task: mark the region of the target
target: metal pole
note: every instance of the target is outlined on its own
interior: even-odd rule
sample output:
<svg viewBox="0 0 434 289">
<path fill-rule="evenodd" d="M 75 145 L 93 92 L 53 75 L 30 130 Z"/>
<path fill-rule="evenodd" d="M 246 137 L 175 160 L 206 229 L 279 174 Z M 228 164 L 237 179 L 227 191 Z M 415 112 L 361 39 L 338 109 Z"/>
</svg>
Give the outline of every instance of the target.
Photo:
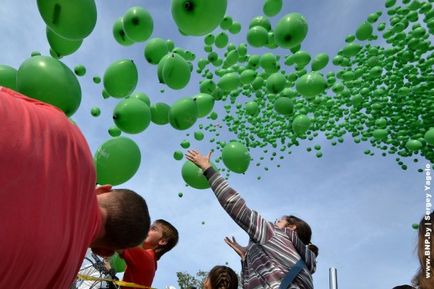
<svg viewBox="0 0 434 289">
<path fill-rule="evenodd" d="M 332 289 L 338 289 L 337 278 L 337 269 L 333 267 L 329 268 L 329 288 Z"/>
</svg>

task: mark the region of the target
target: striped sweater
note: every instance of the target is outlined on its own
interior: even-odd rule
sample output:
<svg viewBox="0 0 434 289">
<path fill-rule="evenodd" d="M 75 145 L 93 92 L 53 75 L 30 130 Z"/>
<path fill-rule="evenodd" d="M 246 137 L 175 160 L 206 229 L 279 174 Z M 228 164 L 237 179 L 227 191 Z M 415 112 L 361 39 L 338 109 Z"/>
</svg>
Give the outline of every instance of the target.
<svg viewBox="0 0 434 289">
<path fill-rule="evenodd" d="M 246 254 L 242 260 L 242 269 L 241 276 L 243 289 L 278 289 L 282 280 L 291 267 L 298 261 L 301 257 L 307 266 L 300 272 L 288 289 L 313 289 L 312 277 L 311 274 L 316 270 L 315 254 L 299 239 L 294 231 L 289 229 L 280 229 L 272 223 L 266 220 L 255 211 L 247 207 L 245 202 L 237 192 L 229 186 L 225 179 L 211 167 L 204 172 L 204 174 L 221 205 L 237 224 L 248 233 L 250 240 L 246 250 Z"/>
</svg>

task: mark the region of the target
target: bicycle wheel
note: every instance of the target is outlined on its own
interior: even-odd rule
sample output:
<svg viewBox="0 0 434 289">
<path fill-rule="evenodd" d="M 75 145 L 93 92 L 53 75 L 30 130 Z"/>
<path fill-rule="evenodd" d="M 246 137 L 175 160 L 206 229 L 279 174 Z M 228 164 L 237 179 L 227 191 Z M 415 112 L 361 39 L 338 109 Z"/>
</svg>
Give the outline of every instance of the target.
<svg viewBox="0 0 434 289">
<path fill-rule="evenodd" d="M 97 278 L 101 278 L 103 277 L 102 273 L 98 270 L 95 261 L 90 258 L 86 257 L 85 257 L 82 264 L 81 268 L 78 273 L 78 274 L 86 276 L 96 277 Z M 102 281 L 95 281 L 85 280 L 78 278 L 77 279 L 75 283 L 75 289 L 96 289 L 103 288 L 102 285 Z"/>
</svg>

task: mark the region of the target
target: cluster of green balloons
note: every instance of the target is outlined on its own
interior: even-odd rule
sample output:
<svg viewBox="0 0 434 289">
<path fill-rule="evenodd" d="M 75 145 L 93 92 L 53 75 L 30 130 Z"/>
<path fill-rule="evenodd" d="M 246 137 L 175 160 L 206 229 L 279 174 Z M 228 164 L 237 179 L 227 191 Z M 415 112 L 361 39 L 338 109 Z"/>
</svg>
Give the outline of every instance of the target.
<svg viewBox="0 0 434 289">
<path fill-rule="evenodd" d="M 141 42 L 145 41 L 152 35 L 153 31 L 153 21 L 152 17 L 148 11 L 143 8 L 138 6 L 134 6 L 127 10 L 124 15 L 118 18 L 113 25 L 112 33 L 115 39 L 118 43 L 124 46 L 128 46 L 132 45 L 137 42 Z"/>
</svg>

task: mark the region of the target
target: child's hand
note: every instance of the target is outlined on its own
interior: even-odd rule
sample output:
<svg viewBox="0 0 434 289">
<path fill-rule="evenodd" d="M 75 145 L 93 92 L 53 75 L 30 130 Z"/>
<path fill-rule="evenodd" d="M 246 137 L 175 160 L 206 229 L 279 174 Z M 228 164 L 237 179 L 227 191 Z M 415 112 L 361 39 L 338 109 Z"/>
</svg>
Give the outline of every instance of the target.
<svg viewBox="0 0 434 289">
<path fill-rule="evenodd" d="M 210 159 L 212 152 L 209 152 L 207 156 L 201 155 L 198 151 L 194 150 L 189 150 L 186 155 L 186 158 L 190 161 L 197 165 L 199 167 L 204 171 L 210 167 L 211 167 L 210 160 Z"/>
<path fill-rule="evenodd" d="M 246 252 L 246 248 L 241 246 L 235 239 L 232 235 L 232 241 L 229 237 L 225 237 L 224 241 L 240 256 L 242 260 L 244 259 Z"/>
</svg>

